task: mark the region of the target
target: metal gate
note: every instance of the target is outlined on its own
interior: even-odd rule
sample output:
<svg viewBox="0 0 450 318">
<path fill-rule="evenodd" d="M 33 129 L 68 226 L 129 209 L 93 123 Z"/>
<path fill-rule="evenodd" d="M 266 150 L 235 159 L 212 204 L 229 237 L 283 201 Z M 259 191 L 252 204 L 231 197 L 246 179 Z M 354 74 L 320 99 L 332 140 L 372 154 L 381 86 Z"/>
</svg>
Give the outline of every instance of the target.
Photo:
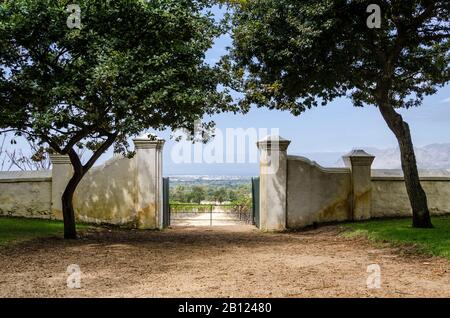
<svg viewBox="0 0 450 318">
<path fill-rule="evenodd" d="M 252 211 L 252 216 L 253 224 L 259 228 L 260 226 L 260 209 L 259 205 L 260 199 L 260 179 L 259 177 L 256 177 L 252 178 L 252 206 L 253 204 Z"/>
<path fill-rule="evenodd" d="M 202 203 L 170 203 L 171 225 L 174 226 L 223 226 L 245 224 L 249 224 L 253 223 L 252 216 L 252 211 L 244 205 L 236 204 L 203 203 Z"/>
<path fill-rule="evenodd" d="M 166 228 L 170 226 L 170 212 L 169 193 L 169 178 L 163 178 L 163 227 Z"/>
<path fill-rule="evenodd" d="M 260 209 L 259 205 L 260 197 L 260 177 L 255 177 L 251 179 L 252 187 L 252 202 L 251 219 L 251 223 L 260 228 Z M 163 227 L 166 228 L 171 225 L 171 207 L 169 195 L 170 182 L 170 178 L 163 178 Z M 205 205 L 208 207 L 208 211 L 203 211 L 201 212 L 209 214 L 209 224 L 212 225 L 213 219 L 213 205 Z M 237 219 L 242 222 L 245 214 L 243 214 L 239 210 Z M 196 214 L 200 213 L 197 210 Z M 190 206 L 187 203 L 186 206 Z"/>
</svg>

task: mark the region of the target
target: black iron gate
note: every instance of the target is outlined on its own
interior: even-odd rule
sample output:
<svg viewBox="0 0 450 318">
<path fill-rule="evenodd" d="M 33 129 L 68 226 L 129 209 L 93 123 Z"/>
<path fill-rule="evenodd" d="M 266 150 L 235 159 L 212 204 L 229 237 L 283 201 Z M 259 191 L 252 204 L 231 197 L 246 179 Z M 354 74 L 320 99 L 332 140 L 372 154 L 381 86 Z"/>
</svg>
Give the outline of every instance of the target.
<svg viewBox="0 0 450 318">
<path fill-rule="evenodd" d="M 163 178 L 163 227 L 166 228 L 170 226 L 170 212 L 169 193 L 169 178 Z"/>
<path fill-rule="evenodd" d="M 259 205 L 260 199 L 260 179 L 259 177 L 256 177 L 252 178 L 252 206 L 253 204 L 252 211 L 252 216 L 253 224 L 259 228 L 260 226 L 260 217 L 259 213 L 260 209 Z"/>
</svg>

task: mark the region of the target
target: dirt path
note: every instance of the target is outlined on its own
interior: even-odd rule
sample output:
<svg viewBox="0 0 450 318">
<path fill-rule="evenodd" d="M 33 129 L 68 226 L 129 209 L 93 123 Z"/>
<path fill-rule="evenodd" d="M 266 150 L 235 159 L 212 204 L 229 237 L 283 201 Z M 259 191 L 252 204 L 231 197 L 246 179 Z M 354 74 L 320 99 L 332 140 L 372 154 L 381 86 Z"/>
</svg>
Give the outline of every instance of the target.
<svg viewBox="0 0 450 318">
<path fill-rule="evenodd" d="M 70 242 L 55 238 L 30 242 L 11 248 L 0 250 L 0 297 L 82 297 L 87 296 L 120 297 L 293 297 L 387 297 L 422 297 L 427 296 L 450 297 L 450 262 L 444 259 L 400 254 L 397 250 L 386 247 L 376 247 L 363 239 L 349 239 L 341 236 L 337 227 L 330 226 L 307 232 L 282 234 L 261 233 L 248 226 L 197 228 L 178 228 L 160 232 L 147 232 L 114 230 L 86 233 L 81 240 Z M 82 290 L 68 289 L 66 285 L 66 269 L 69 264 L 79 264 L 82 272 Z M 367 265 L 374 263 L 381 265 L 382 280 L 381 289 L 366 289 Z"/>
<path fill-rule="evenodd" d="M 211 217 L 211 213 L 201 213 L 197 215 L 193 214 L 185 214 L 181 217 L 172 216 L 171 224 L 173 227 L 180 226 L 188 227 L 193 226 L 229 226 L 242 225 L 246 222 L 239 220 L 239 217 L 226 212 L 214 212 Z"/>
</svg>

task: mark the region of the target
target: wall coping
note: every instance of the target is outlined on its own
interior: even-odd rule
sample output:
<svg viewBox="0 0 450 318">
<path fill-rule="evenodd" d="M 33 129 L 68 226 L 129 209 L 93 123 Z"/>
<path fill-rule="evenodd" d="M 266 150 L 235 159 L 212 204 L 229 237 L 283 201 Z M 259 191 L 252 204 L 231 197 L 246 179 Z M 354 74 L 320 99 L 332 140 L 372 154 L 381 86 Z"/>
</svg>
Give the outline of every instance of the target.
<svg viewBox="0 0 450 318">
<path fill-rule="evenodd" d="M 30 182 L 48 182 L 52 180 L 52 174 L 51 170 L 47 171 L 18 171 L 0 172 L 0 183 L 9 183 Z"/>
<path fill-rule="evenodd" d="M 99 171 L 101 171 L 108 167 L 109 166 L 111 166 L 123 160 L 134 160 L 135 158 L 135 156 L 129 158 L 120 154 L 113 154 L 113 157 L 100 164 L 96 165 L 93 166 L 87 173 L 87 175 L 90 175 Z"/>
<path fill-rule="evenodd" d="M 53 164 L 71 164 L 71 161 L 68 155 L 52 154 L 49 155 L 52 165 Z"/>
<path fill-rule="evenodd" d="M 135 150 L 140 149 L 162 149 L 165 143 L 165 141 L 166 140 L 157 138 L 158 139 L 153 139 L 142 137 L 137 138 L 133 139 L 134 147 L 135 145 Z"/>
<path fill-rule="evenodd" d="M 327 173 L 344 173 L 349 174 L 351 173 L 351 169 L 346 167 L 342 168 L 339 167 L 327 168 L 320 165 L 318 163 L 307 158 L 302 156 L 292 155 L 288 155 L 287 158 L 289 162 L 289 160 L 296 161 L 300 161 L 315 167 L 321 171 Z"/>
<path fill-rule="evenodd" d="M 373 181 L 399 181 L 404 182 L 404 180 L 405 180 L 403 176 L 372 176 L 371 179 Z M 435 177 L 431 176 L 421 176 L 423 177 L 419 177 L 420 181 L 437 181 L 450 182 L 450 177 L 436 176 Z"/>
<path fill-rule="evenodd" d="M 372 176 L 372 180 L 377 181 L 404 181 L 403 171 L 400 169 L 372 169 L 371 172 Z M 419 177 L 421 181 L 450 181 L 450 174 L 447 170 L 443 169 L 419 169 Z"/>
<path fill-rule="evenodd" d="M 274 135 L 269 135 L 259 140 L 256 144 L 258 149 L 267 150 L 271 150 L 286 151 L 289 146 L 291 142 L 291 141 L 284 138 L 280 136 Z"/>
<path fill-rule="evenodd" d="M 376 157 L 368 153 L 362 149 L 353 149 L 352 151 L 343 156 L 342 157 L 343 160 L 345 165 L 350 168 L 357 166 L 363 166 L 370 167 L 372 164 L 375 158 Z"/>
</svg>

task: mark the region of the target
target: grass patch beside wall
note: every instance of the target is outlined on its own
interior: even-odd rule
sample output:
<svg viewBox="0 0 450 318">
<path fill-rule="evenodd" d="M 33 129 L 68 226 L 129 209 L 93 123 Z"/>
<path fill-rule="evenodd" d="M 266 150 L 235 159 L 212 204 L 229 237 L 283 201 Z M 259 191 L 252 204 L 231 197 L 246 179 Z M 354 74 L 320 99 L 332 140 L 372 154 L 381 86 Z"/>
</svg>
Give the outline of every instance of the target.
<svg viewBox="0 0 450 318">
<path fill-rule="evenodd" d="M 40 237 L 57 236 L 63 235 L 63 222 L 61 221 L 22 218 L 0 217 L 0 246 L 4 246 Z M 81 224 L 82 225 L 77 225 L 77 229 L 87 228 L 89 226 Z"/>
<path fill-rule="evenodd" d="M 388 242 L 397 245 L 407 244 L 416 246 L 420 252 L 450 259 L 450 216 L 434 217 L 432 219 L 434 229 L 416 229 L 411 226 L 413 220 L 407 219 L 373 220 L 361 222 L 345 224 L 344 227 L 350 230 L 343 235 L 348 236 L 364 236 L 375 241 Z"/>
</svg>

